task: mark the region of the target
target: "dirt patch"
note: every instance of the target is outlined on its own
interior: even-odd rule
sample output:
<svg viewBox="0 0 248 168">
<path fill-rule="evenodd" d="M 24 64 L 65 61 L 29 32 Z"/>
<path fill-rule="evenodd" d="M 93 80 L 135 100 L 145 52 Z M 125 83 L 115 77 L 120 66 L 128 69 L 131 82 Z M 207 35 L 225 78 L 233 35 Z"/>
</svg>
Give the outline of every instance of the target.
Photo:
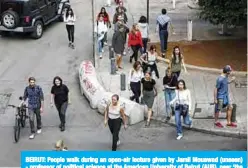
<svg viewBox="0 0 248 168">
<path fill-rule="evenodd" d="M 168 45 L 167 58 L 171 57 L 171 54 L 174 46 L 179 46 L 185 58 L 186 65 L 187 64 L 205 67 L 221 69 L 226 65 L 231 65 L 234 70 L 237 71 L 247 71 L 247 39 L 243 39 L 245 40 L 223 40 L 205 41 L 201 41 L 189 42 L 185 41 L 175 42 L 170 42 Z M 159 54 L 160 56 L 160 45 L 159 43 L 152 43 L 155 44 L 156 46 Z"/>
</svg>

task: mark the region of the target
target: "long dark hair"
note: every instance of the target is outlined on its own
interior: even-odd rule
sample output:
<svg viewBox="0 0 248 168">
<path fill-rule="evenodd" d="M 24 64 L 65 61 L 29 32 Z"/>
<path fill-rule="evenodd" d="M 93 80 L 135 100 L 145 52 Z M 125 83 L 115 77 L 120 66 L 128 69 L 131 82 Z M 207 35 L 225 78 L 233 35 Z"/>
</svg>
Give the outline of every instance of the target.
<svg viewBox="0 0 248 168">
<path fill-rule="evenodd" d="M 71 16 L 74 17 L 74 13 L 71 7 L 66 11 L 66 17 L 67 19 L 69 15 L 69 11 L 71 11 Z"/>
<path fill-rule="evenodd" d="M 179 61 L 181 62 L 182 58 L 179 46 L 175 46 L 173 49 L 173 59 L 172 60 L 174 64 L 176 61 L 176 55 L 175 50 L 178 49 L 179 49 L 179 55 L 178 53 L 179 57 Z"/>
<path fill-rule="evenodd" d="M 187 88 L 184 80 L 180 79 L 177 83 L 177 89 L 179 89 L 179 83 L 181 83 L 185 86 L 184 87 L 183 89 L 186 90 Z"/>
<path fill-rule="evenodd" d="M 139 23 L 147 23 L 147 18 L 145 16 L 141 16 L 139 20 Z"/>
<path fill-rule="evenodd" d="M 98 18 L 101 14 L 105 17 L 106 16 L 108 16 L 108 15 L 105 8 L 103 7 L 102 7 L 99 13 Z M 104 10 L 104 12 L 101 11 Z"/>
<path fill-rule="evenodd" d="M 54 77 L 53 81 L 53 85 L 56 86 L 55 81 L 58 80 L 60 81 L 60 86 L 62 86 L 63 82 L 62 78 L 58 76 L 57 76 L 55 77 Z"/>
</svg>

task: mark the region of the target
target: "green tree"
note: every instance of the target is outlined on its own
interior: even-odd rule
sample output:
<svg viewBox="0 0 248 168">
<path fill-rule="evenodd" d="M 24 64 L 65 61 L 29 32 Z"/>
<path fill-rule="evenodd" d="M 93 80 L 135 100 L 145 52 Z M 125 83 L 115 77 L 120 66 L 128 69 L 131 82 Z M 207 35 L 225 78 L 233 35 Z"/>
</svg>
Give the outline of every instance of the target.
<svg viewBox="0 0 248 168">
<path fill-rule="evenodd" d="M 200 18 L 206 20 L 215 25 L 223 24 L 226 25 L 232 25 L 236 26 L 245 25 L 247 24 L 247 0 L 199 0 L 198 4 L 200 5 L 201 10 L 199 14 Z"/>
</svg>

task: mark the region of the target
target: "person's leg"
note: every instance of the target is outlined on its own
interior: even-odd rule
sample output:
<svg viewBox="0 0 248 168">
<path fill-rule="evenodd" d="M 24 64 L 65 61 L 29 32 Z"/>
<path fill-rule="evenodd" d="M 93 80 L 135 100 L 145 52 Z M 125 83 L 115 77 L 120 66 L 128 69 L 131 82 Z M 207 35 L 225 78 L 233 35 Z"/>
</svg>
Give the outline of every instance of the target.
<svg viewBox="0 0 248 168">
<path fill-rule="evenodd" d="M 130 88 L 133 94 L 134 95 L 130 97 L 130 99 L 132 102 L 135 98 L 135 91 L 136 93 L 135 89 L 136 90 L 134 82 L 131 82 L 130 84 Z"/>
<path fill-rule="evenodd" d="M 143 53 L 146 53 L 147 48 L 148 38 L 144 38 L 142 39 L 143 43 L 144 49 Z"/>
<path fill-rule="evenodd" d="M 136 100 L 137 103 L 139 103 L 139 101 L 141 94 L 141 83 L 139 81 L 137 84 L 137 94 L 138 98 Z"/>
<path fill-rule="evenodd" d="M 157 78 L 159 78 L 159 73 L 157 68 L 157 64 L 155 63 L 153 66 L 155 67 L 153 68 L 155 72 Z"/>
<path fill-rule="evenodd" d="M 132 59 L 134 58 L 135 52 L 136 47 L 135 46 L 131 46 L 131 48 L 133 52 L 133 53 L 130 57 L 130 63 L 132 63 Z"/>
<path fill-rule="evenodd" d="M 140 95 L 139 91 L 140 93 L 139 88 L 140 84 L 141 83 L 138 82 L 134 83 L 135 87 L 135 90 L 134 95 L 136 103 L 139 103 L 139 93 Z"/>
<path fill-rule="evenodd" d="M 55 104 L 57 110 L 59 115 L 60 123 L 59 127 L 61 128 L 62 124 L 61 111 L 61 105 L 59 104 Z"/>
<path fill-rule="evenodd" d="M 233 123 L 231 119 L 232 117 L 233 106 L 230 104 L 228 104 L 227 107 L 227 126 L 232 127 L 237 127 L 237 126 L 234 122 Z"/>
<path fill-rule="evenodd" d="M 169 116 L 170 118 L 170 95 L 169 91 L 170 93 L 169 89 L 165 89 L 164 92 L 165 99 L 166 109 L 166 113 L 167 121 Z"/>
<path fill-rule="evenodd" d="M 98 49 L 99 57 L 102 58 L 102 45 L 101 40 L 98 40 Z"/>
<path fill-rule="evenodd" d="M 176 72 L 177 78 L 179 78 L 181 71 L 177 71 L 179 72 Z"/>
<path fill-rule="evenodd" d="M 113 119 L 109 119 L 108 122 L 108 124 L 111 134 L 113 134 Z"/>
<path fill-rule="evenodd" d="M 75 26 L 73 25 L 71 25 L 71 40 L 73 44 L 74 42 L 74 38 Z"/>
<path fill-rule="evenodd" d="M 186 116 L 183 116 L 183 120 L 185 125 L 191 126 L 192 122 L 191 118 L 190 117 L 188 113 Z"/>
<path fill-rule="evenodd" d="M 163 31 L 159 31 L 160 44 L 161 50 L 162 55 L 164 52 L 164 41 L 165 39 L 164 38 Z"/>
<path fill-rule="evenodd" d="M 28 109 L 29 115 L 29 119 L 30 125 L 31 135 L 34 134 L 35 134 L 35 127 L 34 123 L 35 115 L 34 110 L 30 109 Z"/>
<path fill-rule="evenodd" d="M 40 112 L 40 108 L 36 108 L 38 109 L 35 109 L 36 118 L 37 122 L 37 129 L 38 131 L 41 130 L 42 127 L 41 116 Z"/>
<path fill-rule="evenodd" d="M 71 40 L 70 31 L 70 26 L 68 25 L 66 25 L 67 34 L 68 36 L 69 44 L 71 44 Z"/>
<path fill-rule="evenodd" d="M 66 111 L 68 106 L 68 102 L 64 102 L 61 107 L 60 116 L 61 114 L 61 131 L 64 131 L 65 130 L 66 116 Z"/>
<path fill-rule="evenodd" d="M 182 131 L 181 118 L 181 114 L 180 110 L 177 110 L 176 108 L 175 113 L 175 121 L 176 125 L 177 137 L 178 135 L 177 139 L 181 139 L 182 137 Z"/>
<path fill-rule="evenodd" d="M 219 114 L 221 110 L 222 112 L 223 106 L 223 99 L 219 99 L 218 98 L 217 103 L 215 106 L 215 126 L 220 127 L 218 128 L 223 128 L 223 126 L 219 121 Z"/>
<path fill-rule="evenodd" d="M 112 147 L 112 151 L 116 151 L 117 149 L 117 143 L 119 139 L 119 133 L 121 125 L 121 120 L 119 117 L 118 119 L 114 119 L 113 122 L 113 140 Z"/>
<path fill-rule="evenodd" d="M 140 46 L 139 48 L 139 46 L 135 46 L 134 57 L 135 61 L 138 61 L 138 54 Z"/>
<path fill-rule="evenodd" d="M 164 52 L 165 54 L 167 50 L 168 38 L 168 31 L 164 31 L 163 34 L 164 32 Z"/>
</svg>

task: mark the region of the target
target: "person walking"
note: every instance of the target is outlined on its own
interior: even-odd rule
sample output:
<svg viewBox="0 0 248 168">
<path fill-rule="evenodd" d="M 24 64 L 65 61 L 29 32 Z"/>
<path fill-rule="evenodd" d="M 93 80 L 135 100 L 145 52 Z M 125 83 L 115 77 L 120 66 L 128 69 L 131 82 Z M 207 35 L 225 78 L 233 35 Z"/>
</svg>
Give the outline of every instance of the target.
<svg viewBox="0 0 248 168">
<path fill-rule="evenodd" d="M 177 88 L 175 92 L 176 93 L 175 97 L 170 103 L 170 105 L 174 105 L 175 113 L 175 120 L 176 124 L 177 138 L 175 139 L 179 140 L 183 137 L 181 120 L 181 116 L 183 116 L 183 120 L 185 125 L 188 125 L 191 129 L 192 127 L 192 120 L 190 116 L 191 114 L 191 108 L 192 104 L 191 100 L 191 96 L 190 89 L 189 91 L 186 87 L 185 81 L 183 80 L 179 80 L 177 86 Z"/>
<path fill-rule="evenodd" d="M 28 106 L 29 120 L 30 124 L 31 134 L 29 137 L 29 139 L 34 139 L 35 135 L 35 126 L 34 121 L 36 116 L 37 126 L 37 134 L 40 134 L 42 130 L 41 113 L 43 112 L 44 102 L 44 95 L 41 87 L 35 83 L 36 81 L 34 77 L 30 77 L 28 80 L 29 84 L 30 85 L 26 87 L 24 91 L 23 101 L 21 102 L 22 104 L 26 102 L 27 98 L 28 100 Z"/>
<path fill-rule="evenodd" d="M 122 122 L 124 123 L 124 127 L 126 130 L 127 126 L 126 121 L 124 110 L 119 101 L 119 96 L 116 94 L 115 93 L 112 97 L 112 101 L 111 102 L 107 107 L 105 111 L 104 118 L 104 124 L 105 126 L 108 124 L 110 131 L 112 135 L 112 151 L 116 151 L 117 150 L 117 146 L 120 145 L 119 133 L 120 131 Z"/>
<path fill-rule="evenodd" d="M 133 53 L 130 57 L 130 63 L 132 63 L 133 57 L 136 62 L 138 59 L 138 50 L 139 52 L 140 48 L 143 48 L 143 44 L 142 39 L 141 32 L 139 31 L 138 24 L 134 24 L 132 27 L 132 28 L 129 34 L 128 43 L 128 48 L 132 47 Z"/>
<path fill-rule="evenodd" d="M 146 53 L 148 40 L 149 32 L 148 33 L 149 29 L 149 26 L 147 22 L 147 18 L 145 16 L 141 16 L 138 23 L 138 26 L 142 36 L 142 42 L 144 47 L 142 52 L 140 53 Z"/>
<path fill-rule="evenodd" d="M 185 73 L 187 73 L 186 66 L 185 68 L 184 58 L 180 51 L 180 48 L 177 46 L 176 46 L 173 48 L 173 52 L 171 60 L 171 69 L 173 74 L 174 72 L 177 76 L 178 79 L 179 77 L 181 72 L 182 66 L 184 69 Z"/>
<path fill-rule="evenodd" d="M 216 86 L 214 90 L 214 94 L 215 110 L 215 126 L 219 128 L 223 128 L 223 126 L 219 121 L 219 113 L 224 109 L 228 110 L 227 111 L 227 126 L 230 127 L 237 127 L 237 125 L 233 122 L 231 120 L 233 107 L 231 103 L 230 102 L 230 96 L 229 92 L 228 85 L 229 84 L 235 81 L 235 77 L 232 77 L 230 81 L 229 78 L 231 74 L 232 70 L 232 69 L 230 65 L 226 65 L 223 69 L 223 71 L 221 75 L 217 78 L 216 82 Z"/>
<path fill-rule="evenodd" d="M 114 51 L 116 55 L 116 59 L 117 69 L 123 69 L 121 65 L 122 61 L 122 55 L 124 51 L 125 47 L 125 27 L 123 26 L 119 26 L 119 30 L 114 32 L 112 39 L 112 46 Z"/>
<path fill-rule="evenodd" d="M 113 24 L 114 24 L 118 21 L 118 17 L 120 16 L 126 25 L 128 21 L 128 19 L 126 14 L 121 7 L 117 7 L 116 10 L 116 12 L 113 17 Z"/>
<path fill-rule="evenodd" d="M 111 27 L 111 24 L 108 13 L 107 13 L 105 8 L 103 7 L 102 7 L 100 12 L 99 13 L 97 17 L 97 23 L 98 25 L 98 20 L 100 20 L 101 15 L 103 18 L 104 23 L 106 24 L 108 29 L 112 28 Z M 103 43 L 104 41 L 104 45 L 107 45 L 107 31 L 104 36 Z"/>
<path fill-rule="evenodd" d="M 117 8 L 116 6 L 116 10 L 117 12 L 118 8 L 121 8 L 123 12 L 126 12 L 127 10 L 124 6 L 123 1 L 120 1 L 118 4 Z"/>
<path fill-rule="evenodd" d="M 97 38 L 98 50 L 99 58 L 102 59 L 102 55 L 104 51 L 103 49 L 104 45 L 104 39 L 105 35 L 107 32 L 108 31 L 107 24 L 104 22 L 103 15 L 100 15 L 99 19 L 97 21 L 95 28 L 95 30 L 94 30 L 96 34 Z"/>
<path fill-rule="evenodd" d="M 144 54 L 142 54 L 140 58 L 143 64 L 142 66 L 144 73 L 149 69 L 150 69 L 150 71 L 151 75 L 152 75 L 154 71 L 157 78 L 159 78 L 159 73 L 157 67 L 156 61 L 158 60 L 158 56 L 156 51 L 156 47 L 155 45 L 151 45 L 149 50 L 150 51 Z"/>
<path fill-rule="evenodd" d="M 74 41 L 74 36 L 75 26 L 76 16 L 73 11 L 72 8 L 69 8 L 65 13 L 64 17 L 64 21 L 66 24 L 67 34 L 68 32 L 69 45 L 67 45 L 73 49 L 75 48 Z"/>
<path fill-rule="evenodd" d="M 143 98 L 144 103 L 148 108 L 148 115 L 146 123 L 146 126 L 150 126 L 150 122 L 152 114 L 153 113 L 152 110 L 153 105 L 155 97 L 157 96 L 157 90 L 155 86 L 156 84 L 155 80 L 151 78 L 151 76 L 150 72 L 146 72 L 145 75 L 145 77 L 141 79 L 142 86 L 143 90 L 142 88 Z"/>
<path fill-rule="evenodd" d="M 69 90 L 67 86 L 64 84 L 63 83 L 62 79 L 58 76 L 56 76 L 53 81 L 53 85 L 51 89 L 51 107 L 53 107 L 55 105 L 58 111 L 59 116 L 60 120 L 60 123 L 59 128 L 63 131 L 65 130 L 66 116 L 66 112 L 68 105 L 69 104 L 71 103 L 69 94 Z"/>
<path fill-rule="evenodd" d="M 134 67 L 130 70 L 129 77 L 129 91 L 131 88 L 131 90 L 133 94 L 134 95 L 130 97 L 130 101 L 131 99 L 133 102 L 134 98 L 136 102 L 139 103 L 139 99 L 141 94 L 141 80 L 144 76 L 143 71 L 142 73 L 141 63 L 138 61 L 136 61 L 133 66 Z"/>
<path fill-rule="evenodd" d="M 166 108 L 166 119 L 167 123 L 169 121 L 171 117 L 171 113 L 172 109 L 171 108 L 170 103 L 175 97 L 175 90 L 177 86 L 177 82 L 178 82 L 176 75 L 171 72 L 171 68 L 169 66 L 166 70 L 166 74 L 163 79 L 164 92 Z"/>
<path fill-rule="evenodd" d="M 157 29 L 159 33 L 161 49 L 162 57 L 165 58 L 167 49 L 168 37 L 168 24 L 172 30 L 173 28 L 171 22 L 171 18 L 167 15 L 167 11 L 166 9 L 162 9 L 162 14 L 157 17 Z"/>
</svg>

